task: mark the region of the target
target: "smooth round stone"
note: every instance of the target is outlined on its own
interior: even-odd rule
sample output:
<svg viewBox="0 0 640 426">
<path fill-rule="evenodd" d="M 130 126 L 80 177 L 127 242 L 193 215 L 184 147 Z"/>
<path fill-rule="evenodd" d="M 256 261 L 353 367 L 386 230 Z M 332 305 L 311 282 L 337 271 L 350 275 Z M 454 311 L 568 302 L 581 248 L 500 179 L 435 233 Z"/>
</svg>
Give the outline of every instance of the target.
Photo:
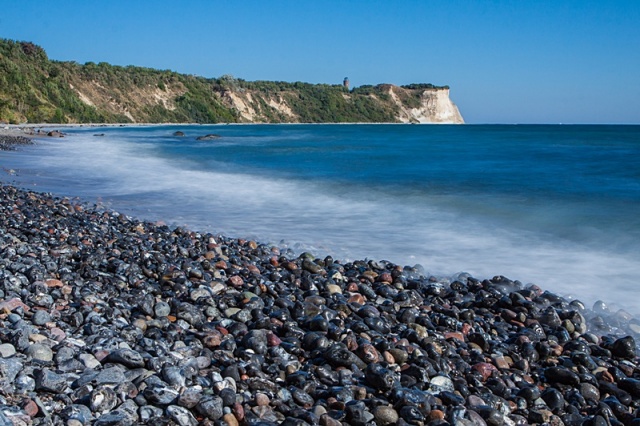
<svg viewBox="0 0 640 426">
<path fill-rule="evenodd" d="M 619 339 L 615 341 L 611 350 L 613 355 L 617 357 L 629 359 L 634 359 L 636 356 L 636 345 L 635 341 L 632 336 L 628 336 Z"/>
<path fill-rule="evenodd" d="M 118 349 L 110 353 L 106 358 L 108 362 L 119 363 L 128 367 L 129 368 L 135 368 L 144 367 L 144 360 L 141 355 L 137 352 L 130 349 Z"/>
<path fill-rule="evenodd" d="M 640 398 L 640 380 L 632 378 L 626 378 L 619 382 L 619 388 L 624 390 L 628 392 L 635 398 Z"/>
<path fill-rule="evenodd" d="M 21 316 L 15 313 L 12 313 L 7 316 L 7 320 L 11 323 L 14 324 L 21 320 L 22 318 Z"/>
<path fill-rule="evenodd" d="M 559 383 L 571 386 L 577 386 L 580 384 L 580 380 L 579 376 L 575 373 L 571 371 L 566 368 L 560 367 L 550 367 L 545 370 L 545 378 L 551 383 Z"/>
<path fill-rule="evenodd" d="M 2 343 L 4 344 L 0 344 L 0 357 L 4 358 L 8 358 L 16 354 L 16 350 L 14 346 L 12 344 L 8 343 Z"/>
<path fill-rule="evenodd" d="M 599 389 L 595 386 L 591 384 L 587 383 L 581 383 L 579 387 L 580 393 L 585 400 L 599 401 L 600 397 L 600 393 Z"/>
<path fill-rule="evenodd" d="M 48 347 L 44 345 L 35 343 L 29 346 L 25 351 L 26 354 L 32 357 L 32 359 L 43 362 L 49 362 L 53 360 L 53 351 Z"/>
<path fill-rule="evenodd" d="M 37 333 L 35 334 L 29 334 L 29 340 L 35 343 L 39 343 L 38 344 L 48 340 L 47 336 Z"/>
<path fill-rule="evenodd" d="M 36 310 L 31 319 L 32 323 L 39 326 L 45 325 L 46 323 L 51 321 L 51 317 L 47 311 L 43 310 Z"/>
<path fill-rule="evenodd" d="M 132 323 L 133 326 L 143 331 L 144 332 L 146 331 L 148 326 L 147 321 L 143 320 L 145 319 L 137 318 Z"/>
<path fill-rule="evenodd" d="M 154 309 L 154 313 L 156 317 L 165 317 L 169 315 L 171 311 L 170 305 L 166 302 L 160 301 L 155 304 Z"/>
<path fill-rule="evenodd" d="M 389 425 L 398 423 L 399 417 L 398 412 L 392 407 L 388 406 L 377 406 L 373 411 L 374 418 L 377 425 Z"/>
<path fill-rule="evenodd" d="M 396 348 L 392 348 L 387 351 L 391 354 L 396 364 L 401 365 L 405 364 L 408 358 L 408 353 L 404 350 Z"/>
<path fill-rule="evenodd" d="M 342 294 L 342 290 L 340 286 L 333 284 L 327 284 L 326 288 L 330 294 Z"/>
<path fill-rule="evenodd" d="M 237 426 L 240 424 L 239 423 L 236 417 L 231 413 L 227 413 L 226 415 L 225 413 L 222 419 L 228 426 Z"/>
<path fill-rule="evenodd" d="M 197 404 L 196 409 L 200 414 L 212 420 L 217 420 L 221 418 L 224 414 L 224 410 L 223 401 L 221 397 L 215 396 L 206 396 Z"/>
</svg>

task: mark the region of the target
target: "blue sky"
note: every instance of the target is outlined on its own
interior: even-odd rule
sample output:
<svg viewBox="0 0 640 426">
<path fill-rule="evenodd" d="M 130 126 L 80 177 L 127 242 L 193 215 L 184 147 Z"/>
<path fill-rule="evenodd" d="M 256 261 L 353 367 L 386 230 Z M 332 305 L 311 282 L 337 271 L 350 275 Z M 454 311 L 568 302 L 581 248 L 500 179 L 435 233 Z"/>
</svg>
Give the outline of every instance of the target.
<svg viewBox="0 0 640 426">
<path fill-rule="evenodd" d="M 138 65 L 212 77 L 228 74 L 247 80 L 276 80 L 334 84 L 349 76 L 351 85 L 429 83 L 451 86 L 451 96 L 468 123 L 640 123 L 640 0 L 599 1 L 525 0 L 501 1 L 304 1 L 220 1 L 172 0 L 46 1 L 5 1 L 0 12 L 0 37 L 34 42 L 44 47 L 51 59 L 102 62 L 123 65 Z"/>
</svg>

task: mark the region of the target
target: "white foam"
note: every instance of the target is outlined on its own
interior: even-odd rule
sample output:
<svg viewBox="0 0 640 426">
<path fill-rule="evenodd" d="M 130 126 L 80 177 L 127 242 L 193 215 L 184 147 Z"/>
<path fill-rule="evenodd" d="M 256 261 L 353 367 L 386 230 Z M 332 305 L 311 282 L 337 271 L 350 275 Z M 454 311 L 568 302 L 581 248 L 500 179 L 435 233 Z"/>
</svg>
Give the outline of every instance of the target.
<svg viewBox="0 0 640 426">
<path fill-rule="evenodd" d="M 328 188 L 317 185 L 215 170 L 193 170 L 194 164 L 177 158 L 169 159 L 156 157 L 151 144 L 131 144 L 126 139 L 77 136 L 63 143 L 47 143 L 38 166 L 42 172 L 68 179 L 70 195 L 110 200 L 115 209 L 206 231 L 222 232 L 234 236 L 249 236 L 268 241 L 281 240 L 350 258 L 386 259 L 401 264 L 421 264 L 432 274 L 449 275 L 463 270 L 479 278 L 502 275 L 528 283 L 532 282 L 562 295 L 572 295 L 588 304 L 600 299 L 621 306 L 636 315 L 640 311 L 640 301 L 627 297 L 635 292 L 634 281 L 640 268 L 640 261 L 631 255 L 565 241 L 551 240 L 533 232 L 494 228 L 494 223 L 484 222 L 443 207 L 448 200 L 398 199 L 392 195 L 372 192 L 364 194 L 337 187 Z"/>
</svg>

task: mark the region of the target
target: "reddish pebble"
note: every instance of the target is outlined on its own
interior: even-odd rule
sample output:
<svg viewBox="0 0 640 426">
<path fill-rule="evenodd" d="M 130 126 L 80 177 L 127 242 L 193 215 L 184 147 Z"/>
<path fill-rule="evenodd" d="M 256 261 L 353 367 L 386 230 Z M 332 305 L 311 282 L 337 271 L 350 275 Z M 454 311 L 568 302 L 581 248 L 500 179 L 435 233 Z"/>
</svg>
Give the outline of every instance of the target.
<svg viewBox="0 0 640 426">
<path fill-rule="evenodd" d="M 379 275 L 377 279 L 378 282 L 388 283 L 392 283 L 393 282 L 393 278 L 391 274 L 387 272 L 384 272 Z"/>
<path fill-rule="evenodd" d="M 428 416 L 430 421 L 439 420 L 443 420 L 445 416 L 444 414 L 445 413 L 440 410 L 436 410 L 438 409 L 430 411 L 429 416 Z"/>
<path fill-rule="evenodd" d="M 16 297 L 2 302 L 0 302 L 0 311 L 5 311 L 9 312 L 19 307 L 22 307 L 25 311 L 29 311 L 30 307 L 23 303 L 19 298 Z"/>
<path fill-rule="evenodd" d="M 260 269 L 256 266 L 252 264 L 245 265 L 249 271 L 250 272 L 255 275 L 260 275 L 261 273 Z"/>
<path fill-rule="evenodd" d="M 260 392 L 256 394 L 255 399 L 257 405 L 260 406 L 267 406 L 270 402 L 270 400 L 268 396 L 263 393 L 260 393 Z"/>
<path fill-rule="evenodd" d="M 445 339 L 449 340 L 450 339 L 454 339 L 464 342 L 464 337 L 463 333 L 459 332 L 446 332 L 444 335 Z"/>
<path fill-rule="evenodd" d="M 217 332 L 213 332 L 203 337 L 203 342 L 206 347 L 211 348 L 218 347 L 221 343 L 221 333 Z"/>
<path fill-rule="evenodd" d="M 45 281 L 46 286 L 50 288 L 58 288 L 63 286 L 65 284 L 61 281 L 56 279 L 49 279 Z"/>
<path fill-rule="evenodd" d="M 242 286 L 244 283 L 242 277 L 235 275 L 228 278 L 228 282 L 232 285 L 238 287 Z"/>
<path fill-rule="evenodd" d="M 237 402 L 233 404 L 232 411 L 234 414 L 237 420 L 241 422 L 244 418 L 244 410 L 243 406 L 239 403 L 237 403 Z"/>
<path fill-rule="evenodd" d="M 471 367 L 482 375 L 483 379 L 483 381 L 485 381 L 490 377 L 493 372 L 493 371 L 497 371 L 497 368 L 493 365 L 485 362 L 481 362 L 476 364 Z"/>
<path fill-rule="evenodd" d="M 36 403 L 32 400 L 27 398 L 27 399 L 23 400 L 21 404 L 21 407 L 24 412 L 31 417 L 35 417 L 38 413 L 39 409 Z"/>
<path fill-rule="evenodd" d="M 283 266 L 288 270 L 290 271 L 297 270 L 298 268 L 298 266 L 293 262 L 286 262 Z"/>
<path fill-rule="evenodd" d="M 268 346 L 272 346 L 271 347 L 280 345 L 282 342 L 282 341 L 278 336 L 271 332 L 270 331 L 267 335 L 267 342 Z"/>
<path fill-rule="evenodd" d="M 349 303 L 357 303 L 361 305 L 364 305 L 366 301 L 365 300 L 364 296 L 358 293 L 355 293 L 351 295 L 348 300 Z"/>
<path fill-rule="evenodd" d="M 65 332 L 61 329 L 56 327 L 54 327 L 50 329 L 51 337 L 52 335 L 53 339 L 59 342 L 63 341 L 67 337 Z"/>
</svg>

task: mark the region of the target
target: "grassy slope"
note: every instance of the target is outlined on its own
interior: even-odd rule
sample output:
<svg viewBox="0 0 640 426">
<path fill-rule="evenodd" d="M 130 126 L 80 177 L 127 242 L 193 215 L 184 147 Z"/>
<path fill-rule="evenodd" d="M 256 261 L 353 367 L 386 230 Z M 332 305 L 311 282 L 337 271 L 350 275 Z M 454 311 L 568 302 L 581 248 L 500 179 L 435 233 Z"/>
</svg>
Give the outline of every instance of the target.
<svg viewBox="0 0 640 426">
<path fill-rule="evenodd" d="M 242 121 L 227 95 L 232 92 L 249 101 L 251 108 L 258 113 L 256 119 L 263 122 L 395 122 L 398 107 L 387 95 L 387 85 L 361 87 L 348 92 L 341 85 L 321 85 L 264 81 L 248 82 L 228 76 L 212 79 L 134 66 L 123 67 L 106 64 L 63 62 L 49 60 L 43 48 L 31 43 L 0 39 L 0 122 L 19 123 L 25 122 L 80 123 L 148 122 L 152 123 L 175 122 L 210 123 Z M 408 106 L 418 101 L 421 91 L 431 85 L 405 86 L 402 102 Z M 287 115 L 273 107 L 273 103 L 287 103 L 292 115 Z"/>
</svg>

